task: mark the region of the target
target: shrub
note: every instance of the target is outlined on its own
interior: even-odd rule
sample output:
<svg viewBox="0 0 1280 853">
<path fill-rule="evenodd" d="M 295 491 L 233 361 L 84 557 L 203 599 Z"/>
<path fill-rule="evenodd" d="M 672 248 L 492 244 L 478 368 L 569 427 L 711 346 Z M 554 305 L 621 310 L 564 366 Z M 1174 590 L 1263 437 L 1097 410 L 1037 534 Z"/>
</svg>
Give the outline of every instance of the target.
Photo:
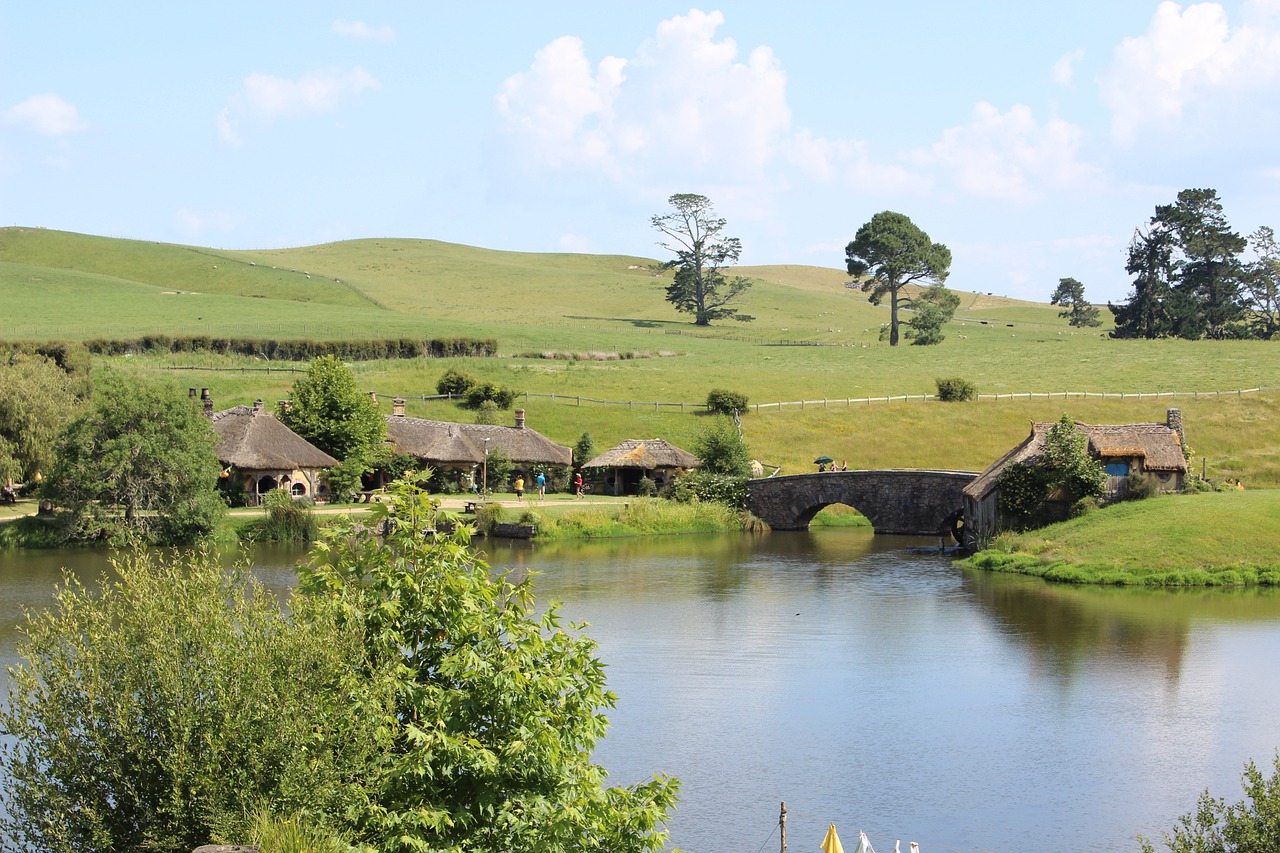
<svg viewBox="0 0 1280 853">
<path fill-rule="evenodd" d="M 677 478 L 666 486 L 665 496 L 675 501 L 685 503 L 693 501 L 710 501 L 720 503 L 737 510 L 745 509 L 747 500 L 746 477 L 737 477 L 696 470 Z"/>
<path fill-rule="evenodd" d="M 437 394 L 447 394 L 455 396 L 465 396 L 470 389 L 477 384 L 477 379 L 454 368 L 447 369 L 436 384 Z"/>
<path fill-rule="evenodd" d="M 746 413 L 748 404 L 748 397 L 744 394 L 722 389 L 713 389 L 707 394 L 706 405 L 709 413 L 729 415 Z"/>
<path fill-rule="evenodd" d="M 492 400 L 485 400 L 482 401 L 476 409 L 475 418 L 475 423 L 483 425 L 495 425 L 499 423 L 499 409 L 497 404 Z"/>
<path fill-rule="evenodd" d="M 973 383 L 959 377 L 935 378 L 939 400 L 945 402 L 961 402 L 973 400 L 976 396 L 976 388 Z"/>
<path fill-rule="evenodd" d="M 1123 487 L 1117 496 L 1117 501 L 1132 501 L 1143 500 L 1157 496 L 1160 492 L 1157 484 L 1139 473 L 1133 472 L 1126 477 Z"/>
<path fill-rule="evenodd" d="M 510 409 L 514 401 L 516 392 L 510 388 L 499 386 L 489 382 L 475 384 L 466 391 L 466 407 L 477 410 L 485 401 L 492 401 L 498 408 L 503 410 Z"/>
<path fill-rule="evenodd" d="M 476 530 L 486 535 L 492 535 L 498 524 L 502 522 L 503 516 L 503 508 L 501 504 L 496 502 L 486 502 L 477 507 L 475 514 Z"/>
<path fill-rule="evenodd" d="M 646 475 L 641 478 L 637 484 L 637 495 L 644 497 L 654 497 L 657 493 L 657 486 L 655 482 Z"/>
<path fill-rule="evenodd" d="M 300 500 L 294 498 L 286 489 L 275 489 L 265 495 L 263 502 L 267 512 L 266 518 L 242 529 L 241 537 L 250 541 L 296 542 L 310 542 L 318 538 L 319 525 L 314 513 Z"/>
</svg>

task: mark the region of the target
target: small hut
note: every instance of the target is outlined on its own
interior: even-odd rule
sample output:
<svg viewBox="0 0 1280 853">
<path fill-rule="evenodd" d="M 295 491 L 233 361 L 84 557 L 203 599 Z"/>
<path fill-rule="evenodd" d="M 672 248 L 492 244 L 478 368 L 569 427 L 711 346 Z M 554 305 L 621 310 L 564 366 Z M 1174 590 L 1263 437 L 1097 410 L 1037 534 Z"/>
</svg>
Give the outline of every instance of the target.
<svg viewBox="0 0 1280 853">
<path fill-rule="evenodd" d="M 296 497 L 316 497 L 320 492 L 320 474 L 323 470 L 338 464 L 338 460 L 311 444 L 278 420 L 259 400 L 251 406 L 237 406 L 211 415 L 212 426 L 218 438 L 216 453 L 224 468 L 224 477 L 236 477 L 250 505 L 256 505 L 262 494 L 275 489 L 287 489 Z"/>
<path fill-rule="evenodd" d="M 698 466 L 699 461 L 696 456 L 661 439 L 645 440 L 626 440 L 584 464 L 583 468 L 601 482 L 604 493 L 616 495 L 636 494 L 641 478 L 648 477 L 660 489 L 675 478 Z"/>
</svg>

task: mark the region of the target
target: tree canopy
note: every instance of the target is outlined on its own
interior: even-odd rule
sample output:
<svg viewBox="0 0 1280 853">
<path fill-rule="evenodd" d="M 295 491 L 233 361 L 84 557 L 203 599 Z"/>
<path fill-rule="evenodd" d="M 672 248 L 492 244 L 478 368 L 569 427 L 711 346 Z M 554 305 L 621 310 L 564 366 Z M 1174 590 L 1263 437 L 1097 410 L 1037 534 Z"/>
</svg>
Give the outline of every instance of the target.
<svg viewBox="0 0 1280 853">
<path fill-rule="evenodd" d="M 290 403 L 281 407 L 277 414 L 282 423 L 321 449 L 340 460 L 365 456 L 386 437 L 386 424 L 372 399 L 358 390 L 353 372 L 335 356 L 327 355 L 312 360 L 306 374 L 294 383 Z"/>
<path fill-rule="evenodd" d="M 1064 310 L 1059 313 L 1060 317 L 1068 319 L 1069 325 L 1080 328 L 1097 327 L 1102 323 L 1098 318 L 1099 309 L 1087 301 L 1084 290 L 1084 285 L 1073 277 L 1060 278 L 1057 288 L 1051 296 L 1050 304 L 1063 306 Z"/>
<path fill-rule="evenodd" d="M 5 361 L 0 363 L 0 484 L 12 480 L 32 480 L 36 474 L 51 469 L 56 441 L 63 425 L 82 408 L 83 402 L 78 395 L 81 382 L 44 356 L 14 353 Z"/>
<path fill-rule="evenodd" d="M 905 285 L 919 283 L 942 285 L 948 276 L 952 253 L 944 244 L 934 242 L 904 214 L 885 211 L 876 214 L 856 232 L 855 237 L 846 247 L 846 264 L 848 273 L 860 279 L 861 291 L 870 293 L 869 301 L 878 306 L 887 294 L 890 299 L 890 346 L 897 346 L 899 341 L 899 309 L 910 304 L 903 291 Z"/>
<path fill-rule="evenodd" d="M 73 539 L 127 539 L 150 544 L 185 544 L 210 534 L 226 508 L 216 488 L 220 466 L 214 450 L 216 438 L 210 423 L 182 391 L 168 385 L 129 380 L 117 374 L 108 374 L 100 383 L 87 410 L 65 425 L 57 445 L 55 462 L 45 482 L 46 494 L 62 509 L 67 535 Z"/>
<path fill-rule="evenodd" d="M 666 237 L 658 244 L 677 256 L 665 266 L 676 270 L 673 279 L 666 291 L 666 299 L 680 312 L 694 315 L 694 325 L 705 326 L 718 319 L 732 319 L 745 322 L 755 319 L 730 305 L 751 287 L 751 281 L 743 276 L 726 277 L 724 269 L 737 263 L 742 251 L 740 239 L 722 236 L 728 221 L 716 215 L 711 201 L 705 196 L 693 194 L 674 194 L 668 200 L 674 211 L 651 217 L 651 225 Z"/>
</svg>

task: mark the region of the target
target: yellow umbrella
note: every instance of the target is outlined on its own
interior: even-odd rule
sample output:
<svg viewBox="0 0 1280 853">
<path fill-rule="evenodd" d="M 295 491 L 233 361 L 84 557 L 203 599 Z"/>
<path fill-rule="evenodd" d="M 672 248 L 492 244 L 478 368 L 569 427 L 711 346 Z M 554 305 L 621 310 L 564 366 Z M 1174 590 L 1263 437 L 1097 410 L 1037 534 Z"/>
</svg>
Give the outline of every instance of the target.
<svg viewBox="0 0 1280 853">
<path fill-rule="evenodd" d="M 835 828 L 834 824 L 831 824 L 821 845 L 821 850 L 825 853 L 844 853 L 842 845 Z"/>
</svg>

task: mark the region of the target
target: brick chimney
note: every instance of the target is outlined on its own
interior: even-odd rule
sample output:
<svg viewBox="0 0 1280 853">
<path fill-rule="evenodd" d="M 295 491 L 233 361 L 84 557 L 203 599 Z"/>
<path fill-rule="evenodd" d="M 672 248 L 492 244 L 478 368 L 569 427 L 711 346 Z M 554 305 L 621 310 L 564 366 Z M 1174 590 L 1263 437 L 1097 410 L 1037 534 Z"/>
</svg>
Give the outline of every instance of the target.
<svg viewBox="0 0 1280 853">
<path fill-rule="evenodd" d="M 395 398 L 393 401 L 393 416 L 398 417 L 405 417 L 405 400 L 402 398 Z"/>
<path fill-rule="evenodd" d="M 1180 444 L 1185 448 L 1186 444 L 1181 410 L 1177 408 L 1171 408 L 1167 410 L 1166 422 L 1167 426 L 1178 434 Z"/>
<path fill-rule="evenodd" d="M 203 411 L 206 417 L 212 419 L 214 411 L 213 401 L 208 388 L 202 388 L 200 396 L 203 406 Z"/>
<path fill-rule="evenodd" d="M 188 391 L 189 395 L 189 399 L 193 400 L 197 398 L 197 388 L 189 388 Z"/>
<path fill-rule="evenodd" d="M 525 429 L 525 409 L 516 409 L 514 413 L 515 415 L 515 428 L 520 429 Z"/>
</svg>

